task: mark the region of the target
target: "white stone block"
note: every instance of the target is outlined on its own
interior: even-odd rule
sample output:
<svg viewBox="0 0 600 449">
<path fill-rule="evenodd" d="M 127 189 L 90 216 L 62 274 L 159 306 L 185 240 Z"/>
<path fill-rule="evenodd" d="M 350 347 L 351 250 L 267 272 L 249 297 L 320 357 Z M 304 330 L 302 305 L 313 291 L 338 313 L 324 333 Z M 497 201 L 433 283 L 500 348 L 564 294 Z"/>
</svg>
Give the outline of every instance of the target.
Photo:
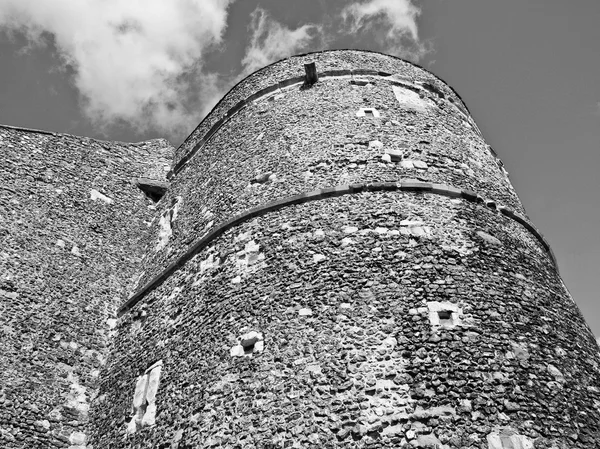
<svg viewBox="0 0 600 449">
<path fill-rule="evenodd" d="M 86 434 L 82 432 L 74 432 L 70 435 L 69 440 L 72 445 L 80 446 L 85 445 L 87 438 Z"/>
<path fill-rule="evenodd" d="M 245 353 L 244 348 L 240 345 L 236 345 L 230 348 L 230 356 L 233 357 L 240 357 L 245 355 Z"/>
<path fill-rule="evenodd" d="M 144 402 L 148 383 L 148 377 L 145 373 L 137 379 L 135 391 L 133 401 L 133 405 L 134 409 L 142 406 Z"/>
<path fill-rule="evenodd" d="M 148 375 L 148 385 L 146 393 L 146 399 L 149 404 L 154 403 L 159 383 L 160 376 L 162 368 L 160 365 L 153 368 Z"/>
<path fill-rule="evenodd" d="M 113 201 L 112 199 L 104 195 L 98 191 L 94 189 L 93 188 L 90 192 L 90 197 L 92 201 L 100 200 L 108 204 L 112 203 Z"/>
<path fill-rule="evenodd" d="M 324 261 L 326 258 L 327 257 L 321 254 L 316 254 L 314 255 L 313 256 L 313 262 L 318 263 Z"/>
<path fill-rule="evenodd" d="M 155 424 L 156 412 L 156 403 L 151 403 L 153 404 L 149 404 L 143 417 L 141 422 L 142 426 L 152 426 Z"/>
<path fill-rule="evenodd" d="M 130 421 L 127 426 L 127 432 L 128 434 L 132 434 L 136 432 L 137 430 L 136 418 L 134 415 Z"/>
<path fill-rule="evenodd" d="M 302 316 L 311 316 L 312 314 L 312 313 L 311 309 L 307 308 L 301 308 L 298 312 L 299 315 Z"/>
</svg>

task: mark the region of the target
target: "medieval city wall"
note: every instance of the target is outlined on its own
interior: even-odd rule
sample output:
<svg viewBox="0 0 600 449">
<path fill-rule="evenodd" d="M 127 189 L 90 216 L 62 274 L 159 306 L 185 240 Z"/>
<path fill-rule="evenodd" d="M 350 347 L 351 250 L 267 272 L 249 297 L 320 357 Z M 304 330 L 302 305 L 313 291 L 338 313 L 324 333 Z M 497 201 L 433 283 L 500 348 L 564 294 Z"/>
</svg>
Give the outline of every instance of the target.
<svg viewBox="0 0 600 449">
<path fill-rule="evenodd" d="M 100 381 L 100 392 L 93 404 L 93 447 L 425 447 L 505 449 L 518 447 L 589 448 L 600 444 L 600 357 L 593 336 L 560 279 L 548 244 L 528 219 L 497 156 L 485 142 L 460 99 L 446 85 L 422 69 L 395 58 L 367 52 L 335 51 L 290 58 L 257 72 L 234 88 L 178 151 L 168 193 L 160 200 L 136 293 L 122 305 L 114 345 Z M 304 63 L 315 62 L 320 81 L 311 86 L 303 84 Z"/>
<path fill-rule="evenodd" d="M 138 178 L 163 181 L 170 166 L 173 150 L 165 140 L 156 140 L 134 144 L 102 141 L 75 136 L 0 126 L 0 448 L 81 448 L 86 447 L 89 405 L 97 392 L 99 378 L 116 324 L 116 309 L 131 293 L 150 223 L 155 215 L 153 202 L 137 187 Z"/>
</svg>

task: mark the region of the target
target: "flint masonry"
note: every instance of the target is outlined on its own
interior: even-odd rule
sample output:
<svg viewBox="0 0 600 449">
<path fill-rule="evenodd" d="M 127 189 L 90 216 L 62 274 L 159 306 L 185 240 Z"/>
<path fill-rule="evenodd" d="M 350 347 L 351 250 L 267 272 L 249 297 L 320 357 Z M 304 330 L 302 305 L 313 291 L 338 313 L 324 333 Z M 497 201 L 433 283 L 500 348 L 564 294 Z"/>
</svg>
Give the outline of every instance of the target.
<svg viewBox="0 0 600 449">
<path fill-rule="evenodd" d="M 0 318 L 0 443 L 7 448 L 468 448 L 600 448 L 600 353 L 592 334 L 560 278 L 551 248 L 525 213 L 500 159 L 485 141 L 459 95 L 429 71 L 394 57 L 366 51 L 340 50 L 294 56 L 258 70 L 233 88 L 177 150 L 163 140 L 129 144 L 0 126 L 2 184 L 0 188 Z"/>
</svg>

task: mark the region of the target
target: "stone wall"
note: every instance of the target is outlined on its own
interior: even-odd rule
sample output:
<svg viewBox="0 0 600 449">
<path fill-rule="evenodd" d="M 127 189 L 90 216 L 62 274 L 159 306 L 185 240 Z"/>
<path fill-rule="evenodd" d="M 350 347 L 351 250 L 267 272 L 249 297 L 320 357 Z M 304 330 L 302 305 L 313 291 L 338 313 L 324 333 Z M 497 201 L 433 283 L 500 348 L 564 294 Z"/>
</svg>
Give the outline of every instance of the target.
<svg viewBox="0 0 600 449">
<path fill-rule="evenodd" d="M 290 58 L 256 72 L 233 89 L 178 150 L 170 188 L 159 204 L 135 297 L 122 310 L 114 343 L 93 408 L 93 447 L 129 448 L 256 447 L 417 447 L 501 449 L 518 448 L 588 448 L 600 445 L 600 355 L 592 335 L 560 279 L 548 248 L 528 221 L 500 160 L 485 142 L 456 93 L 431 74 L 399 59 L 369 52 L 335 51 Z M 391 187 L 407 179 L 447 186 L 416 192 Z M 302 85 L 303 63 L 315 61 L 321 79 L 313 86 Z M 306 193 L 340 186 L 349 193 L 331 198 Z M 381 183 L 377 192 L 351 187 Z M 286 197 L 310 198 L 291 205 Z"/>
<path fill-rule="evenodd" d="M 238 226 L 216 240 L 121 318 L 119 332 L 96 408 L 98 447 L 293 447 L 427 447 L 426 442 L 437 442 L 447 448 L 512 447 L 489 445 L 503 432 L 525 445 L 536 440 L 539 447 L 590 448 L 598 444 L 600 364 L 597 347 L 574 303 L 568 296 L 547 253 L 535 238 L 516 222 L 477 204 L 431 194 L 383 192 L 351 195 L 287 207 Z M 163 366 L 156 396 L 156 414 L 145 419 L 155 425 L 128 431 L 137 378 L 159 360 Z M 260 332 L 261 347 L 242 348 L 245 334 Z"/>
<path fill-rule="evenodd" d="M 100 141 L 86 138 L 1 126 L 0 134 L 0 448 L 85 448 L 88 431 L 88 408 L 97 391 L 99 374 L 106 359 L 112 334 L 116 325 L 116 309 L 131 293 L 150 224 L 155 215 L 153 202 L 136 185 L 136 177 L 164 181 L 174 151 L 165 140 L 156 140 L 134 144 Z"/>
<path fill-rule="evenodd" d="M 160 269 L 174 262 L 194 240 L 210 230 L 212 226 L 250 208 L 281 197 L 325 187 L 359 182 L 390 181 L 407 178 L 447 184 L 475 191 L 524 215 L 522 206 L 501 163 L 479 133 L 471 118 L 456 106 L 460 100 L 451 101 L 452 91 L 428 73 L 406 62 L 377 54 L 366 53 L 367 62 L 357 58 L 358 67 L 378 68 L 377 63 L 396 74 L 392 76 L 343 76 L 323 79 L 309 89 L 303 89 L 301 84 L 285 88 L 251 102 L 224 122 L 212 138 L 202 145 L 179 171 L 163 205 L 162 213 L 167 214 L 177 203 L 178 216 L 169 232 L 170 242 L 148 252 L 140 285 L 152 279 Z M 342 51 L 317 54 L 325 68 L 348 65 L 348 55 Z M 275 83 L 283 69 L 276 65 L 267 67 L 266 82 Z M 309 57 L 301 57 L 280 63 L 286 69 L 294 61 L 299 71 Z M 363 108 L 375 107 L 379 117 L 357 116 Z M 165 229 L 157 222 L 154 230 L 157 243 Z M 422 86 L 435 84 L 438 88 L 434 93 Z M 187 140 L 202 140 L 197 131 Z M 242 94 L 251 96 L 245 82 Z M 354 84 L 363 80 L 366 85 Z"/>
</svg>

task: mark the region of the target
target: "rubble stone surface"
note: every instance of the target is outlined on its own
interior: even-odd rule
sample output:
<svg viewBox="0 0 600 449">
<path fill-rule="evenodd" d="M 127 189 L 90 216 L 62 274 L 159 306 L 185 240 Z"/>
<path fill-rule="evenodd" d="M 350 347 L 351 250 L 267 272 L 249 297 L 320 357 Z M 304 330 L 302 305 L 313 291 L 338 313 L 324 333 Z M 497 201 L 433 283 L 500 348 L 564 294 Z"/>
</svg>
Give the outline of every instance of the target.
<svg viewBox="0 0 600 449">
<path fill-rule="evenodd" d="M 174 149 L 165 140 L 157 140 L 133 144 L 101 141 L 87 138 L 0 126 L 0 448 L 83 448 L 89 440 L 89 408 L 98 391 L 101 371 L 108 355 L 117 307 L 132 293 L 147 241 L 149 225 L 155 216 L 155 205 L 131 180 L 138 176 L 165 181 Z"/>
<path fill-rule="evenodd" d="M 156 205 L 137 188 L 142 177 L 167 185 L 156 171 L 168 146 L 155 142 L 154 158 L 140 151 L 140 144 L 119 144 L 0 128 L 0 144 L 8 156 L 9 190 L 0 190 L 3 236 L 9 243 L 0 252 L 9 275 L 0 286 L 2 316 L 8 316 L 0 359 L 8 368 L 0 393 L 0 441 L 8 448 L 40 447 L 119 448 L 433 448 L 441 449 L 600 448 L 600 352 L 593 336 L 561 280 L 547 243 L 530 223 L 499 159 L 485 141 L 458 94 L 431 73 L 398 58 L 365 51 L 341 50 L 292 57 L 259 70 L 234 87 L 177 150 L 166 193 Z M 60 169 L 47 170 L 46 159 L 71 168 L 68 180 L 46 187 Z M 304 64 L 315 61 L 319 82 L 303 84 Z M 63 202 L 45 204 L 53 190 Z"/>
</svg>

